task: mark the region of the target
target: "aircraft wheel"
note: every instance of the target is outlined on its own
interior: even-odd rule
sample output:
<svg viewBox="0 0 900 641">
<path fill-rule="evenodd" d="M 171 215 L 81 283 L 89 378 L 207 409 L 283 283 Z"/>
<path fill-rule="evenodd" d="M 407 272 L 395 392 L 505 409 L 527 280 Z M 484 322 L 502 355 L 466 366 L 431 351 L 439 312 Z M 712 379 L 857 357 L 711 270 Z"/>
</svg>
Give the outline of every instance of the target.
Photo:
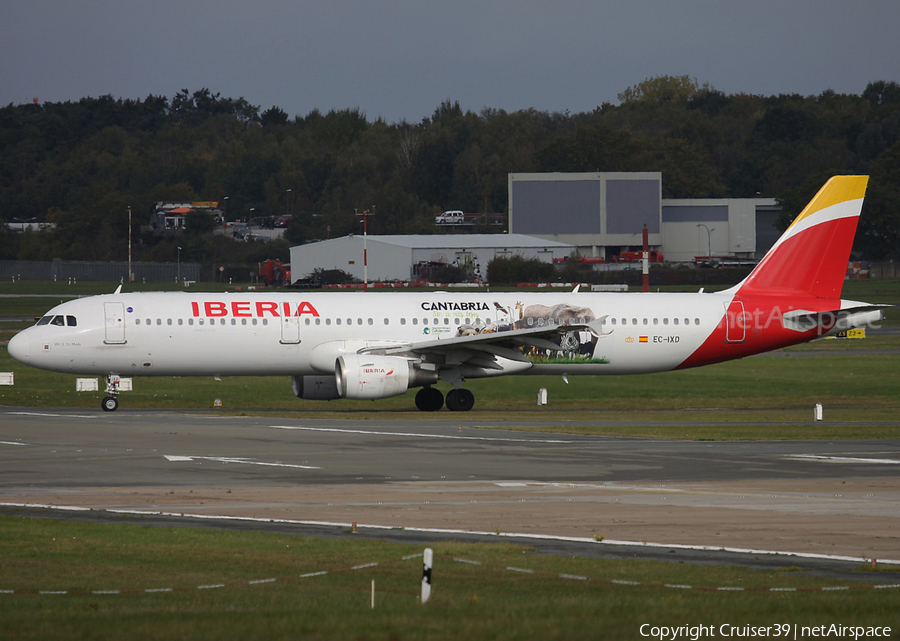
<svg viewBox="0 0 900 641">
<path fill-rule="evenodd" d="M 117 399 L 112 396 L 106 396 L 102 401 L 101 406 L 103 410 L 108 412 L 115 411 L 118 407 L 119 404 Z"/>
<path fill-rule="evenodd" d="M 444 398 L 442 393 L 438 389 L 429 387 L 424 387 L 416 394 L 415 401 L 417 408 L 421 411 L 431 412 L 440 410 L 444 403 Z"/>
<path fill-rule="evenodd" d="M 446 404 L 448 409 L 452 411 L 466 411 L 471 410 L 474 405 L 474 394 L 468 390 L 460 388 L 452 390 L 446 395 Z"/>
</svg>

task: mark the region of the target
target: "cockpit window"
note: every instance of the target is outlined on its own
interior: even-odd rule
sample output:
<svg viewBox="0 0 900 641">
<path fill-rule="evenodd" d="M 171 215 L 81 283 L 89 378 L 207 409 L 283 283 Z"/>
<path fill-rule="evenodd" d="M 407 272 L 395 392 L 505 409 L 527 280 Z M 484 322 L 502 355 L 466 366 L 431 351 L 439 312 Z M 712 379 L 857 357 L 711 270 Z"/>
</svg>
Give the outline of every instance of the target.
<svg viewBox="0 0 900 641">
<path fill-rule="evenodd" d="M 77 326 L 77 317 L 70 315 L 48 315 L 39 319 L 36 324 L 38 326 L 51 324 L 57 326 L 66 326 L 73 327 Z"/>
</svg>

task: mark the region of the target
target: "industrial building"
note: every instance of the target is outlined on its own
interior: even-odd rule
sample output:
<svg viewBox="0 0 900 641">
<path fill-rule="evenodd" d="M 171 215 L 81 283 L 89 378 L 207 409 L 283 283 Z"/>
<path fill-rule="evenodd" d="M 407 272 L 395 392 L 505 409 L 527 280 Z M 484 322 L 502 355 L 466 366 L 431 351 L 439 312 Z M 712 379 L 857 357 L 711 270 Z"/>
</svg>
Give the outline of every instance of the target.
<svg viewBox="0 0 900 641">
<path fill-rule="evenodd" d="M 363 251 L 365 242 L 368 258 L 368 281 L 407 281 L 428 276 L 428 272 L 436 266 L 449 265 L 464 267 L 478 280 L 486 276 L 488 263 L 496 257 L 509 257 L 517 255 L 527 258 L 538 258 L 547 263 L 569 256 L 573 249 L 571 245 L 553 240 L 545 240 L 520 234 L 460 234 L 456 235 L 405 235 L 399 236 L 369 235 L 365 238 L 359 234 L 290 248 L 292 279 L 303 278 L 318 269 L 328 270 L 339 269 L 360 280 L 364 277 Z"/>
<path fill-rule="evenodd" d="M 510 232 L 573 245 L 583 257 L 611 259 L 622 251 L 641 248 L 643 226 L 647 225 L 650 247 L 662 253 L 667 261 L 691 262 L 695 256 L 733 256 L 737 258 L 760 258 L 779 236 L 773 224 L 779 210 L 773 198 L 740 199 L 662 199 L 662 174 L 658 172 L 595 172 L 591 173 L 511 173 L 508 178 Z"/>
<path fill-rule="evenodd" d="M 583 258 L 609 261 L 623 252 L 640 249 L 644 225 L 648 230 L 650 247 L 670 262 L 692 262 L 698 257 L 730 257 L 749 260 L 760 259 L 780 235 L 774 224 L 780 210 L 772 198 L 734 199 L 662 199 L 662 174 L 658 172 L 598 172 L 590 173 L 509 173 L 509 234 L 367 236 L 369 281 L 407 281 L 430 277 L 435 266 L 463 266 L 474 280 L 486 276 L 488 263 L 495 258 L 517 255 L 549 262 L 577 253 Z M 316 270 L 339 269 L 362 281 L 364 277 L 363 251 L 364 237 L 356 235 L 291 248 L 292 278 L 302 278 Z"/>
</svg>

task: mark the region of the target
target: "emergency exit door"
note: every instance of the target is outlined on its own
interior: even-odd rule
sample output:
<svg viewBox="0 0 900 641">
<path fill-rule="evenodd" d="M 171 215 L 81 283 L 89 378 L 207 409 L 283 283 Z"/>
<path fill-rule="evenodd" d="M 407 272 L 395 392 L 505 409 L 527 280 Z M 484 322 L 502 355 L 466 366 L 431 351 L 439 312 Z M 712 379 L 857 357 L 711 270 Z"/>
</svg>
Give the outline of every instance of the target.
<svg viewBox="0 0 900 641">
<path fill-rule="evenodd" d="M 292 307 L 290 303 L 284 303 L 282 308 L 286 313 L 282 315 L 281 320 L 281 344 L 295 344 L 300 342 L 300 326 L 301 318 L 297 313 L 297 309 L 296 304 Z M 289 311 L 294 313 L 287 313 Z"/>
</svg>

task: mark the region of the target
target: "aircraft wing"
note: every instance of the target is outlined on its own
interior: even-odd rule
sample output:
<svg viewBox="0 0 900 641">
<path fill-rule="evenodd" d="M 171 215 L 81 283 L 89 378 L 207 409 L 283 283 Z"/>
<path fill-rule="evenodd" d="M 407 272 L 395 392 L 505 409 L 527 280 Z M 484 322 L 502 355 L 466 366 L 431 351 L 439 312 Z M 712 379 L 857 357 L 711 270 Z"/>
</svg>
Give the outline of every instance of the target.
<svg viewBox="0 0 900 641">
<path fill-rule="evenodd" d="M 365 349 L 363 353 L 412 357 L 437 365 L 441 368 L 448 368 L 465 364 L 486 369 L 500 371 L 507 369 L 497 359 L 503 359 L 531 366 L 524 352 L 532 349 L 557 351 L 561 350 L 559 343 L 554 343 L 552 339 L 558 339 L 572 332 L 587 331 L 598 337 L 604 317 L 588 323 L 554 325 L 492 332 L 488 330 L 478 334 L 379 347 L 375 346 Z"/>
</svg>

